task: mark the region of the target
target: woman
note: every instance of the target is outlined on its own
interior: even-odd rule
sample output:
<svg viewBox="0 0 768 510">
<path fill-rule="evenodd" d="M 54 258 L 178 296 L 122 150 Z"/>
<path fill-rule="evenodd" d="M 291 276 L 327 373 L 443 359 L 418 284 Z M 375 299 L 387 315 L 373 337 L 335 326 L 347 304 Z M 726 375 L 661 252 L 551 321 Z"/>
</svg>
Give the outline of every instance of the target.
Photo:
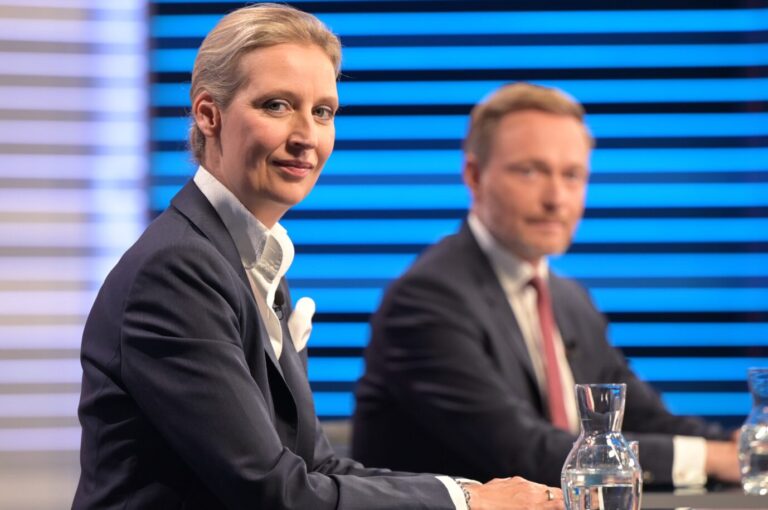
<svg viewBox="0 0 768 510">
<path fill-rule="evenodd" d="M 265 4 L 241 9 L 223 18 L 203 42 L 193 69 L 191 147 L 200 166 L 194 177 L 119 262 L 102 287 L 87 321 L 82 345 L 83 383 L 79 415 L 83 430 L 81 453 L 82 474 L 72 508 L 203 509 L 232 508 L 372 509 L 443 508 L 497 508 L 561 508 L 560 492 L 516 478 L 463 487 L 449 478 L 366 469 L 351 460 L 336 458 L 317 421 L 305 372 L 307 317 L 292 310 L 283 277 L 293 259 L 293 245 L 277 220 L 310 192 L 333 148 L 341 44 L 315 17 L 286 6 Z"/>
</svg>

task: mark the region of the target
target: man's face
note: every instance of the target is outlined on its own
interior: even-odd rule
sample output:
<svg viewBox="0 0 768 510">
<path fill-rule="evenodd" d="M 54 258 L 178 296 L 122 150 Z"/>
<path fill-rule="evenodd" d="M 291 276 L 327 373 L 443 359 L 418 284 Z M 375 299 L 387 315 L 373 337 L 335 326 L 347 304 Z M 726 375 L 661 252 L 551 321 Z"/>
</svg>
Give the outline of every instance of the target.
<svg viewBox="0 0 768 510">
<path fill-rule="evenodd" d="M 473 196 L 473 211 L 500 244 L 524 260 L 535 264 L 544 256 L 564 252 L 569 246 L 577 225 L 583 214 L 589 168 L 591 145 L 584 127 L 576 118 L 533 110 L 524 110 L 508 114 L 502 118 L 497 126 L 486 163 L 480 168 L 474 155 L 468 155 L 464 170 L 464 178 Z"/>
</svg>

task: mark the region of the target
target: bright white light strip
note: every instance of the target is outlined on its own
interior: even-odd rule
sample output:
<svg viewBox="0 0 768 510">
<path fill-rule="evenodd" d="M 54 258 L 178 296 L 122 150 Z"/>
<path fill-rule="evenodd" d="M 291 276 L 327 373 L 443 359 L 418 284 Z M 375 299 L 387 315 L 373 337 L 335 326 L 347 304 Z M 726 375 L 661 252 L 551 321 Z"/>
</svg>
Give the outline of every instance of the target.
<svg viewBox="0 0 768 510">
<path fill-rule="evenodd" d="M 2 257 L 0 265 L 0 281 L 19 281 L 33 282 L 56 281 L 79 282 L 86 284 L 102 284 L 101 280 L 92 275 L 94 268 L 112 267 L 117 261 L 116 257 L 97 256 L 85 257 L 30 257 Z M 133 228 L 129 222 L 128 228 Z"/>
<path fill-rule="evenodd" d="M 96 297 L 96 290 L 85 290 L 81 291 L 30 291 L 20 292 L 0 291 L 0 317 L 7 316 L 33 316 L 50 314 L 55 315 L 87 315 Z M 3 360 L 4 363 L 21 363 L 16 360 Z M 0 375 L 1 382 L 4 375 Z M 5 369 L 0 368 L 0 373 Z"/>
<path fill-rule="evenodd" d="M 56 349 L 80 349 L 83 325 L 38 325 L 6 326 L 0 325 L 0 349 L 22 349 L 33 350 Z"/>
<path fill-rule="evenodd" d="M 127 243 L 134 242 L 139 236 L 143 230 L 143 226 L 132 222 L 106 222 L 99 224 L 78 223 L 62 224 L 43 224 L 4 223 L 0 222 L 0 247 L 12 246 L 23 247 L 37 246 L 78 247 L 116 249 L 123 249 Z"/>
<path fill-rule="evenodd" d="M 100 113 L 107 113 L 111 112 L 135 115 L 137 120 L 143 119 L 139 105 L 143 104 L 145 93 L 142 89 L 141 83 L 110 87 L 63 87 L 33 86 L 0 86 L 0 108 L 15 110 L 56 111 Z M 49 67 L 44 65 L 39 71 L 44 75 Z M 5 58 L 0 53 L 0 59 Z"/>
<path fill-rule="evenodd" d="M 92 11 L 97 8 L 101 11 L 115 11 L 117 12 L 127 10 L 132 13 L 136 13 L 139 9 L 137 8 L 138 0 L 110 0 L 107 2 L 103 0 L 0 0 L 2 6 L 37 7 L 68 8 L 88 9 Z"/>
<path fill-rule="evenodd" d="M 82 374 L 80 363 L 78 359 L 44 359 L 40 360 L 0 360 L 0 384 L 21 384 L 40 383 L 69 384 L 81 382 Z"/>
<path fill-rule="evenodd" d="M 46 144 L 78 145 L 85 146 L 98 146 L 103 150 L 117 150 L 128 153 L 141 151 L 143 144 L 142 136 L 145 131 L 143 122 L 133 121 L 54 121 L 0 120 L 0 144 L 34 144 L 44 140 Z"/>
<path fill-rule="evenodd" d="M 12 41 L 23 41 L 96 44 L 104 45 L 119 44 L 121 51 L 134 51 L 138 53 L 143 50 L 142 43 L 136 40 L 135 34 L 143 28 L 144 21 L 116 20 L 50 20 L 28 19 L 0 19 L 0 32 L 3 40 Z"/>
<path fill-rule="evenodd" d="M 12 452 L 35 451 L 79 451 L 81 435 L 81 427 L 40 428 L 0 428 L 0 451 Z"/>
<path fill-rule="evenodd" d="M 74 189 L 0 189 L 0 212 L 36 212 L 57 211 L 63 213 L 99 214 L 105 211 L 120 214 L 140 214 L 147 210 L 147 202 L 146 193 L 141 189 L 82 190 Z"/>
<path fill-rule="evenodd" d="M 141 168 L 145 163 L 142 154 L 112 155 L 88 155 L 0 154 L 0 178 L 13 179 L 84 179 L 107 183 L 113 180 L 142 182 L 142 176 L 136 174 L 136 169 Z M 103 215 L 109 215 L 113 212 L 108 210 L 99 213 Z"/>
<path fill-rule="evenodd" d="M 79 393 L 66 393 L 62 394 L 0 394 L 0 418 L 37 417 L 62 417 L 73 418 L 77 416 L 77 409 L 79 398 Z"/>
<path fill-rule="evenodd" d="M 136 79 L 136 69 L 142 69 L 145 64 L 145 59 L 144 55 L 120 54 L 101 55 L 93 54 L 54 54 L 10 52 L 0 52 L 0 75 L 13 76 L 19 75 L 46 76 L 86 77 L 95 78 L 117 78 Z M 45 109 L 55 108 L 54 104 L 46 104 Z M 138 106 L 132 105 L 134 109 Z"/>
</svg>

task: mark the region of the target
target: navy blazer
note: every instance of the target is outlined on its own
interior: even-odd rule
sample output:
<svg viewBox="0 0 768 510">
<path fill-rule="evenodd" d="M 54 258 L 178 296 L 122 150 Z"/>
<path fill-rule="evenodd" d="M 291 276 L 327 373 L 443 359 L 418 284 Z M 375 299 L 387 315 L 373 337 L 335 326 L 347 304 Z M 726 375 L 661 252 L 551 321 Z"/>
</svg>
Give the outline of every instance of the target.
<svg viewBox="0 0 768 510">
<path fill-rule="evenodd" d="M 81 476 L 73 504 L 74 509 L 355 509 L 416 508 L 454 509 L 445 487 L 434 476 L 404 474 L 364 468 L 353 460 L 336 458 L 317 420 L 302 357 L 296 352 L 284 323 L 284 349 L 279 362 L 275 356 L 234 243 L 217 213 L 192 181 L 174 198 L 170 207 L 153 222 L 107 277 L 85 325 L 82 347 L 83 380 L 79 414 L 83 430 L 81 450 Z"/>
<path fill-rule="evenodd" d="M 365 352 L 366 372 L 357 386 L 352 455 L 363 462 L 399 469 L 434 471 L 481 480 L 518 475 L 544 484 L 560 485 L 560 470 L 576 436 L 552 426 L 546 418 L 546 410 L 523 336 L 495 272 L 465 223 L 459 233 L 448 237 L 424 252 L 406 274 L 391 285 L 372 321 L 372 338 Z M 581 286 L 551 273 L 549 283 L 555 317 L 576 383 L 626 382 L 627 394 L 623 429 L 629 438 L 639 439 L 641 462 L 647 481 L 671 484 L 672 433 L 720 438 L 726 435 L 719 427 L 698 420 L 670 415 L 653 389 L 635 376 L 621 355 L 606 340 L 606 322 Z"/>
</svg>

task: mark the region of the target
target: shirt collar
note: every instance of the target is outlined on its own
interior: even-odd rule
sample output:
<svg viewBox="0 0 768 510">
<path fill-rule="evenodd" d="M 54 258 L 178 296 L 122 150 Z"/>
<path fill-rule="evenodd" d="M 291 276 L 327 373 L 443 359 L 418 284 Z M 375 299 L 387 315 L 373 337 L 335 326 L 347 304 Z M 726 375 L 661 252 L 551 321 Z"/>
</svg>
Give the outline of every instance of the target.
<svg viewBox="0 0 768 510">
<path fill-rule="evenodd" d="M 245 270 L 255 270 L 268 284 L 277 283 L 285 274 L 293 261 L 294 247 L 284 228 L 278 222 L 270 230 L 262 223 L 239 201 L 235 195 L 203 167 L 200 165 L 193 179 L 195 183 L 217 212 L 234 241 Z M 268 292 L 267 300 L 270 301 L 269 296 L 272 292 Z"/>
<path fill-rule="evenodd" d="M 547 259 L 543 257 L 536 267 L 525 261 L 502 246 L 493 236 L 487 228 L 475 214 L 470 213 L 468 219 L 468 226 L 476 239 L 481 249 L 489 259 L 504 288 L 516 292 L 520 291 L 528 284 L 536 273 L 546 281 L 549 271 Z"/>
</svg>

